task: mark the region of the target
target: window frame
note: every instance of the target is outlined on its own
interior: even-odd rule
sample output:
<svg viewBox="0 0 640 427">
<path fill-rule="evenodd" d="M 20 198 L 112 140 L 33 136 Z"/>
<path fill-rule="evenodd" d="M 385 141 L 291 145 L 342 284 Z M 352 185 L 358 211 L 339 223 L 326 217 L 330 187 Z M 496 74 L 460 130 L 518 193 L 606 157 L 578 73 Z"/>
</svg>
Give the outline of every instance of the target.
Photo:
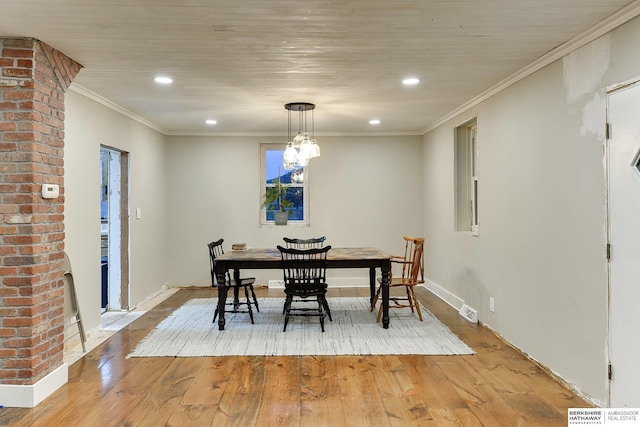
<svg viewBox="0 0 640 427">
<path fill-rule="evenodd" d="M 267 208 L 263 206 L 264 194 L 267 183 L 266 157 L 267 151 L 282 151 L 283 153 L 286 148 L 286 143 L 278 142 L 272 142 L 268 143 L 259 143 L 260 152 L 259 154 L 260 164 L 259 189 L 259 227 L 268 227 L 275 226 L 274 220 L 267 220 Z M 310 227 L 309 210 L 309 167 L 302 167 L 304 179 L 302 184 L 296 183 L 287 184 L 293 187 L 299 187 L 303 189 L 303 220 L 296 220 L 289 218 L 287 222 L 287 226 L 300 227 Z M 284 227 L 279 224 L 278 227 Z"/>
<path fill-rule="evenodd" d="M 455 195 L 454 199 L 455 205 L 455 231 L 470 232 L 476 237 L 479 232 L 479 145 L 477 133 L 477 117 L 474 117 L 454 128 L 454 169 Z"/>
<path fill-rule="evenodd" d="M 477 234 L 479 227 L 478 189 L 479 181 L 478 145 L 477 134 L 477 123 L 475 122 L 467 126 L 467 137 L 469 146 L 470 180 L 469 186 L 470 184 L 471 231 Z"/>
</svg>

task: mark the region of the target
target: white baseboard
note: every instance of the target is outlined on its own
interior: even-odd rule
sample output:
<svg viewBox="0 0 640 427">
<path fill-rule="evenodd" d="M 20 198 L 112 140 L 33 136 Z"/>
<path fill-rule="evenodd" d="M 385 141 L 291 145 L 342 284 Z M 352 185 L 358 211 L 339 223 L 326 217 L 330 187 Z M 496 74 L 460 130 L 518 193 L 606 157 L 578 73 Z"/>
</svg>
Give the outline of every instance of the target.
<svg viewBox="0 0 640 427">
<path fill-rule="evenodd" d="M 64 363 L 62 365 L 40 380 L 32 385 L 22 385 L 0 384 L 0 405 L 7 407 L 33 408 L 60 387 L 68 382 L 68 364 Z"/>
<path fill-rule="evenodd" d="M 328 277 L 327 280 L 329 287 L 340 287 L 344 288 L 355 287 L 369 287 L 369 277 L 367 276 L 365 277 Z M 284 284 L 282 279 L 269 279 L 268 282 L 268 287 L 271 289 L 280 289 L 284 288 Z"/>
<path fill-rule="evenodd" d="M 457 296 L 433 282 L 433 281 L 426 279 L 424 286 L 431 292 L 437 296 L 442 300 L 454 308 L 459 311 L 464 303 L 464 301 Z"/>
<path fill-rule="evenodd" d="M 141 307 L 144 307 L 148 305 L 156 298 L 172 287 L 172 286 L 165 284 L 158 290 L 149 295 L 143 300 L 130 306 L 129 310 L 122 310 L 125 311 L 132 311 Z"/>
</svg>

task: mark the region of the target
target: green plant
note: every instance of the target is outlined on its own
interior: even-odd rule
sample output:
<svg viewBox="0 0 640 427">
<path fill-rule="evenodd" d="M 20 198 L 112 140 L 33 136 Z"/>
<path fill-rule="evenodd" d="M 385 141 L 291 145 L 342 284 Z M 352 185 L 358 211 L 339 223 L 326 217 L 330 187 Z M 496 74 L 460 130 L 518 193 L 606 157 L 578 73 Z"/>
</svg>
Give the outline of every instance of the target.
<svg viewBox="0 0 640 427">
<path fill-rule="evenodd" d="M 273 186 L 267 187 L 264 196 L 263 206 L 265 206 L 267 210 L 274 210 L 278 209 L 282 212 L 286 211 L 289 215 L 290 211 L 286 208 L 292 208 L 294 205 L 292 201 L 286 198 L 290 186 L 287 184 L 281 181 L 280 176 L 272 181 Z"/>
</svg>

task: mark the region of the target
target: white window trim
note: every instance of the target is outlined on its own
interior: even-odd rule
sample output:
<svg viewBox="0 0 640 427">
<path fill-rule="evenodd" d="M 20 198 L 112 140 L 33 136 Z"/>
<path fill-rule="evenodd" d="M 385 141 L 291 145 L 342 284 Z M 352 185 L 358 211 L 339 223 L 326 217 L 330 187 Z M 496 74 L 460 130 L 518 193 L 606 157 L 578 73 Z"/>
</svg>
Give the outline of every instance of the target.
<svg viewBox="0 0 640 427">
<path fill-rule="evenodd" d="M 470 178 L 471 220 L 471 231 L 477 236 L 479 229 L 478 191 L 479 179 L 478 147 L 477 130 L 477 124 L 475 123 L 468 127 L 467 131 L 469 148 L 469 156 L 470 170 L 469 174 Z"/>
<path fill-rule="evenodd" d="M 479 232 L 479 191 L 479 144 L 477 136 L 477 117 L 473 117 L 454 128 L 454 179 L 455 195 L 454 199 L 455 225 L 455 230 L 477 236 Z"/>
</svg>

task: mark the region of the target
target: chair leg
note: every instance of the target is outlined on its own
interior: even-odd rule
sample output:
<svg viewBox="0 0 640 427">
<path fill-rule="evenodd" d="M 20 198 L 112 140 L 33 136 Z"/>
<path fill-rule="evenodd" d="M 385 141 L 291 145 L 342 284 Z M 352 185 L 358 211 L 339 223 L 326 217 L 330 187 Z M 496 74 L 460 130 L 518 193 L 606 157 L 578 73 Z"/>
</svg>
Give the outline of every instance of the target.
<svg viewBox="0 0 640 427">
<path fill-rule="evenodd" d="M 413 301 L 415 305 L 416 309 L 417 312 L 420 320 L 423 321 L 423 319 L 421 311 L 420 304 L 415 294 L 413 287 L 410 287 L 410 290 L 413 297 Z"/>
<path fill-rule="evenodd" d="M 76 316 L 76 322 L 78 325 L 81 342 L 83 353 L 87 353 L 86 346 L 86 337 L 82 320 L 79 309 L 78 310 Z"/>
<path fill-rule="evenodd" d="M 258 303 L 254 289 L 253 285 L 250 285 L 250 289 L 255 307 L 257 312 L 260 312 Z"/>
<path fill-rule="evenodd" d="M 251 305 L 251 303 L 247 286 L 244 286 L 244 290 L 247 304 L 248 311 L 250 318 L 252 324 L 254 324 L 254 320 L 253 313 Z"/>
<path fill-rule="evenodd" d="M 292 297 L 288 295 L 287 295 L 284 306 L 284 313 L 285 317 L 284 322 L 283 332 L 285 332 L 287 327 L 290 315 L 291 304 L 292 302 Z"/>
<path fill-rule="evenodd" d="M 319 296 L 318 298 L 321 302 L 328 317 L 331 322 L 332 320 L 331 312 L 330 310 L 327 299 L 326 300 L 325 296 Z"/>
<path fill-rule="evenodd" d="M 377 301 L 381 292 L 381 286 L 379 286 L 377 291 L 371 303 L 370 312 L 373 312 L 375 308 Z"/>
<path fill-rule="evenodd" d="M 407 296 L 408 305 L 412 312 L 413 313 L 415 312 L 414 307 L 415 304 L 413 299 L 412 296 L 412 288 L 409 286 L 405 286 L 405 288 Z"/>
<path fill-rule="evenodd" d="M 377 318 L 376 323 L 379 323 L 381 319 L 382 315 L 382 311 L 383 307 L 381 306 L 384 304 L 381 304 L 379 308 Z"/>
<path fill-rule="evenodd" d="M 423 321 L 420 305 L 415 293 L 413 286 L 406 286 L 405 288 L 407 293 L 408 301 L 408 305 L 401 305 L 395 306 L 390 304 L 389 308 L 396 307 L 407 307 L 411 308 L 412 312 L 413 313 L 417 312 L 419 319 Z M 381 319 L 382 313 L 382 303 L 379 308 L 376 322 L 379 323 Z M 393 300 L 397 303 L 399 301 Z M 390 297 L 390 301 L 392 300 Z"/>
<path fill-rule="evenodd" d="M 324 325 L 324 318 L 325 316 L 323 310 L 323 304 L 319 297 L 318 302 L 319 318 L 322 332 L 324 333 L 325 332 Z"/>
</svg>

